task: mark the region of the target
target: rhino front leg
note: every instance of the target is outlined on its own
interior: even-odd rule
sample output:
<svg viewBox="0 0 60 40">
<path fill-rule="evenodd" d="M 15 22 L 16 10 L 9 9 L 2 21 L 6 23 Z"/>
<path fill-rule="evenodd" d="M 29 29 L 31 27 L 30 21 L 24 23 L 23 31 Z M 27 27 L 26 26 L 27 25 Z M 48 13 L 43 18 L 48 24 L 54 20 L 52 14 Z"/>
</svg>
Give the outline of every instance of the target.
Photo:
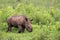
<svg viewBox="0 0 60 40">
<path fill-rule="evenodd" d="M 18 33 L 24 32 L 23 31 L 23 29 L 21 25 L 18 25 Z"/>
</svg>

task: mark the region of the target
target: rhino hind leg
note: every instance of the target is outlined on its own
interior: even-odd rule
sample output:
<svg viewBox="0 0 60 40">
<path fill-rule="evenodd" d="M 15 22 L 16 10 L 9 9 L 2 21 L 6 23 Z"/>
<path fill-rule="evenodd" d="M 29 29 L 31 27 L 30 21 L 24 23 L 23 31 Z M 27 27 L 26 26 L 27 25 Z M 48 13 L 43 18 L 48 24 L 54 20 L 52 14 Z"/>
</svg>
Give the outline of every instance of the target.
<svg viewBox="0 0 60 40">
<path fill-rule="evenodd" d="M 7 32 L 12 30 L 12 25 L 10 24 L 8 24 Z"/>
</svg>

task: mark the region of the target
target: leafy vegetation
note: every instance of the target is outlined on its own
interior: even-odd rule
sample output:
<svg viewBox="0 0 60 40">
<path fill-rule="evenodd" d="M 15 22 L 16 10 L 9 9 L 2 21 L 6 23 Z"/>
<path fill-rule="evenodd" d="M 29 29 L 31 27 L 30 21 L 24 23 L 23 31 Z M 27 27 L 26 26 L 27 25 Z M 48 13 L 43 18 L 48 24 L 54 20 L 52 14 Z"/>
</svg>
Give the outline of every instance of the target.
<svg viewBox="0 0 60 40">
<path fill-rule="evenodd" d="M 0 5 L 1 3 L 0 8 L 0 40 L 60 40 L 60 4 L 59 6 L 60 2 L 59 0 L 5 0 L 7 1 L 3 0 L 0 0 Z M 17 33 L 18 30 L 16 28 L 12 28 L 12 32 L 6 32 L 8 26 L 6 20 L 7 22 L 7 18 L 10 16 L 12 16 L 13 15 L 23 15 L 27 16 L 30 20 L 33 19 L 32 23 L 33 31 L 30 33 L 29 31 L 28 33 L 26 29 L 24 33 Z"/>
</svg>

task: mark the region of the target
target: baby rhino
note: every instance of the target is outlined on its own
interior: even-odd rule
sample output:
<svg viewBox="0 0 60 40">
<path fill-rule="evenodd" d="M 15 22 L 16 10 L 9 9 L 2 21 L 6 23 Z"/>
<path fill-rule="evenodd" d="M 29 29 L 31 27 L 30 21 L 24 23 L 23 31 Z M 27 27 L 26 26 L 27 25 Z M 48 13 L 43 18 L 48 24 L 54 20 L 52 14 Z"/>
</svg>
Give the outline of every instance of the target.
<svg viewBox="0 0 60 40">
<path fill-rule="evenodd" d="M 17 16 L 19 15 L 15 16 L 12 16 L 7 19 L 8 27 L 7 32 L 10 31 L 11 31 L 12 27 L 14 27 L 18 28 L 18 33 L 24 32 L 25 27 L 29 32 L 32 32 L 32 29 L 30 21 L 28 18 L 22 15 Z"/>
</svg>

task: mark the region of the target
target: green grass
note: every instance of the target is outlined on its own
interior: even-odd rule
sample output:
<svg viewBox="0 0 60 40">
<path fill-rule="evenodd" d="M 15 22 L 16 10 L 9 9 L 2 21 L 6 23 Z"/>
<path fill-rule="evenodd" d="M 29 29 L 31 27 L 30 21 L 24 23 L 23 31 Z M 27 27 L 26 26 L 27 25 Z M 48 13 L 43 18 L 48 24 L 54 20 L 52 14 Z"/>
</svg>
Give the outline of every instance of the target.
<svg viewBox="0 0 60 40">
<path fill-rule="evenodd" d="M 58 31 L 56 27 L 57 25 L 52 26 L 51 24 L 50 26 L 43 25 L 42 27 L 41 25 L 32 25 L 33 28 L 33 31 L 32 32 L 29 32 L 26 29 L 24 33 L 17 33 L 18 30 L 14 28 L 12 30 L 11 32 L 6 32 L 5 30 L 7 29 L 3 27 L 0 27 L 0 28 L 2 28 L 2 29 L 0 29 L 0 40 L 59 40 L 60 38 L 59 37 L 60 37 L 60 31 Z M 58 24 L 59 25 L 59 24 Z M 3 30 L 3 31 L 2 31 Z"/>
</svg>

